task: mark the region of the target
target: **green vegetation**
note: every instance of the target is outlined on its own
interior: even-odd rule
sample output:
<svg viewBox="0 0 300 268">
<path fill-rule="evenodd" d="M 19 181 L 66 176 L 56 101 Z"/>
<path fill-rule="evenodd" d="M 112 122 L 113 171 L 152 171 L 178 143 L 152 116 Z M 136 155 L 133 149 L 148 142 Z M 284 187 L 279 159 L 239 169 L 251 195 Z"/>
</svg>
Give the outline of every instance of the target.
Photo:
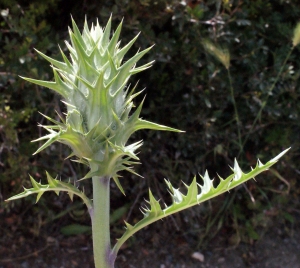
<svg viewBox="0 0 300 268">
<path fill-rule="evenodd" d="M 171 179 L 173 185 L 182 186 L 181 181 L 191 180 L 196 173 L 203 174 L 206 168 L 212 176 L 216 171 L 223 177 L 228 177 L 230 169 L 224 169 L 227 165 L 233 166 L 232 160 L 236 155 L 242 170 L 255 165 L 257 157 L 264 162 L 285 148 L 293 146 L 282 166 L 272 170 L 267 178 L 248 183 L 245 188 L 216 199 L 210 206 L 203 204 L 197 216 L 187 211 L 180 214 L 189 218 L 190 234 L 203 245 L 225 225 L 230 227 L 238 242 L 258 239 L 257 229 L 267 222 L 263 211 L 276 210 L 276 214 L 285 224 L 294 223 L 292 211 L 282 208 L 299 206 L 299 183 L 297 171 L 299 160 L 299 69 L 297 38 L 292 37 L 300 14 L 298 1 L 192 1 L 147 1 L 143 0 L 124 1 L 88 1 L 88 6 L 68 1 L 18 1 L 6 0 L 1 5 L 0 87 L 1 163 L 0 169 L 1 205 L 7 213 L 20 210 L 24 206 L 30 207 L 33 216 L 41 212 L 29 206 L 35 199 L 9 204 L 2 202 L 13 193 L 20 193 L 23 184 L 27 189 L 31 187 L 26 175 L 29 171 L 35 178 L 44 178 L 44 169 L 53 174 L 60 174 L 63 181 L 79 179 L 74 170 L 76 164 L 64 160 L 70 153 L 58 144 L 54 144 L 38 155 L 30 156 L 37 149 L 37 145 L 28 143 L 37 137 L 35 122 L 45 123 L 45 119 L 38 115 L 37 110 L 57 120 L 54 109 L 61 114 L 65 111 L 59 97 L 44 89 L 25 83 L 17 75 L 50 81 L 53 76 L 47 63 L 34 51 L 33 47 L 54 58 L 59 59 L 58 42 L 64 50 L 62 41 L 68 36 L 64 25 L 71 25 L 70 13 L 77 22 L 83 22 L 85 13 L 92 22 L 98 16 L 102 26 L 113 12 L 113 24 L 117 25 L 124 16 L 125 23 L 122 36 L 122 44 L 126 43 L 141 31 L 141 35 L 134 45 L 133 51 L 156 44 L 151 53 L 145 54 L 140 65 L 156 60 L 153 68 L 136 76 L 130 83 L 140 80 L 139 87 L 144 88 L 147 95 L 141 116 L 186 131 L 185 135 L 170 133 L 142 132 L 135 134 L 134 140 L 144 139 L 145 145 L 139 157 L 143 165 L 143 169 L 136 167 L 136 171 L 145 177 L 145 181 L 137 179 L 134 175 L 122 174 L 126 179 L 121 181 L 126 198 L 114 188 L 112 195 L 112 207 L 123 209 L 119 219 L 128 212 L 128 203 L 135 203 L 134 194 L 140 191 L 140 200 L 147 196 L 147 186 L 142 191 L 140 185 L 146 184 L 159 196 L 165 195 L 163 178 Z M 43 208 L 41 216 L 46 223 L 61 216 L 55 206 L 55 200 L 67 205 L 68 197 L 51 195 L 48 199 L 41 199 L 39 206 Z M 228 59 L 226 64 L 217 56 L 223 53 Z M 83 181 L 87 195 L 92 189 Z M 81 209 L 75 200 L 75 211 Z M 116 219 L 116 228 L 123 228 Z M 84 222 L 87 226 L 89 220 L 86 215 Z M 84 175 L 88 171 L 83 169 L 80 174 Z M 137 205 L 134 215 L 139 213 Z"/>
</svg>

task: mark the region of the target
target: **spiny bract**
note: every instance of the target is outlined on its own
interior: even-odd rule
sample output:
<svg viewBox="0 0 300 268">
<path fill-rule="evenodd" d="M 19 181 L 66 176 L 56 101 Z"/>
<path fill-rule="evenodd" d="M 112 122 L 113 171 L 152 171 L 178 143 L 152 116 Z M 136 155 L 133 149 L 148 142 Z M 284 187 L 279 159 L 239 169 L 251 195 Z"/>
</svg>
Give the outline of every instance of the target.
<svg viewBox="0 0 300 268">
<path fill-rule="evenodd" d="M 151 67 L 153 61 L 139 67 L 135 64 L 149 51 L 151 47 L 137 53 L 131 58 L 122 64 L 124 56 L 137 39 L 138 35 L 131 40 L 128 44 L 121 48 L 118 40 L 122 26 L 122 21 L 111 37 L 111 17 L 105 28 L 101 28 L 98 22 L 89 29 L 86 20 L 82 34 L 72 18 L 73 31 L 69 29 L 71 43 L 65 42 L 70 54 L 69 60 L 61 49 L 63 62 L 53 59 L 38 51 L 39 54 L 51 63 L 55 81 L 51 82 L 24 78 L 26 80 L 39 85 L 50 88 L 61 95 L 67 108 L 66 118 L 59 122 L 44 115 L 49 120 L 56 125 L 50 126 L 41 126 L 51 133 L 36 140 L 48 140 L 37 150 L 36 154 L 56 141 L 66 144 L 73 150 L 71 156 L 78 156 L 78 161 L 89 166 L 94 163 L 98 168 L 89 172 L 84 178 L 95 176 L 104 176 L 113 177 L 122 192 L 122 188 L 119 183 L 117 173 L 122 170 L 127 170 L 134 173 L 132 166 L 139 159 L 134 151 L 142 145 L 142 141 L 131 144 L 126 144 L 129 138 L 136 130 L 145 129 L 180 131 L 175 129 L 153 123 L 139 118 L 142 106 L 142 102 L 132 114 L 129 113 L 133 107 L 133 100 L 140 92 L 134 94 L 132 90 L 126 87 L 130 76 Z"/>
</svg>

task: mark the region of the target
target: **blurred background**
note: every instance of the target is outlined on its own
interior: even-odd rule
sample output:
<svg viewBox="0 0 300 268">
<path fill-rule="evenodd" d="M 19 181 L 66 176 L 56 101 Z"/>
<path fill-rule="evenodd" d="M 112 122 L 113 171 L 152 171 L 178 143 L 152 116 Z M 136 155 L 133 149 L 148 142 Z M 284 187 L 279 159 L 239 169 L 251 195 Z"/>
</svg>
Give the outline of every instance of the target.
<svg viewBox="0 0 300 268">
<path fill-rule="evenodd" d="M 41 136 L 43 130 L 36 125 L 46 121 L 38 112 L 55 117 L 55 111 L 64 112 L 60 97 L 49 90 L 23 81 L 18 75 L 43 80 L 51 80 L 53 76 L 49 63 L 39 57 L 34 48 L 60 61 L 59 45 L 66 52 L 64 40 L 68 40 L 68 28 L 71 24 L 71 14 L 81 30 L 86 17 L 89 25 L 97 20 L 104 26 L 112 13 L 114 29 L 124 18 L 121 47 L 141 31 L 140 36 L 129 53 L 133 54 L 138 50 L 155 44 L 154 48 L 141 60 L 140 65 L 155 60 L 153 67 L 131 78 L 131 84 L 139 83 L 138 89 L 145 89 L 146 98 L 142 118 L 186 131 L 180 134 L 163 132 L 141 131 L 134 135 L 133 140 L 145 140 L 139 156 L 142 164 L 135 168 L 145 179 L 124 172 L 121 181 L 127 196 L 122 195 L 116 186 L 112 183 L 111 204 L 112 240 L 122 235 L 125 220 L 133 223 L 142 217 L 139 208 L 146 201 L 149 186 L 156 197 L 167 204 L 170 200 L 163 178 L 169 179 L 175 186 L 184 189 L 183 182 L 190 183 L 195 175 L 202 174 L 207 170 L 212 178 L 229 176 L 235 156 L 244 172 L 256 165 L 257 157 L 264 163 L 288 147 L 293 147 L 284 158 L 269 171 L 236 190 L 174 216 L 149 228 L 128 241 L 127 247 L 147 243 L 155 247 L 166 241 L 195 250 L 204 251 L 221 237 L 229 247 L 255 243 L 274 223 L 283 233 L 292 234 L 299 225 L 300 214 L 299 151 L 300 74 L 299 47 L 293 47 L 293 34 L 300 17 L 300 1 L 232 0 L 181 1 L 169 0 L 43 0 L 2 0 L 0 4 L 0 230 L 0 267 L 15 267 L 29 258 L 40 256 L 45 260 L 52 254 L 53 248 L 76 247 L 91 252 L 90 220 L 82 203 L 76 198 L 72 204 L 66 194 L 46 193 L 36 205 L 34 196 L 8 203 L 4 200 L 30 187 L 29 174 L 45 183 L 45 171 L 64 180 L 75 181 L 87 172 L 82 166 L 65 159 L 69 153 L 68 148 L 57 143 L 37 155 L 32 155 L 40 144 L 30 142 Z M 85 181 L 80 184 L 89 195 L 91 191 L 90 181 Z M 77 267 L 79 260 L 62 267 Z M 36 264 L 30 267 L 51 267 Z M 86 263 L 93 258 L 88 253 Z M 75 254 L 71 249 L 66 254 Z"/>
</svg>

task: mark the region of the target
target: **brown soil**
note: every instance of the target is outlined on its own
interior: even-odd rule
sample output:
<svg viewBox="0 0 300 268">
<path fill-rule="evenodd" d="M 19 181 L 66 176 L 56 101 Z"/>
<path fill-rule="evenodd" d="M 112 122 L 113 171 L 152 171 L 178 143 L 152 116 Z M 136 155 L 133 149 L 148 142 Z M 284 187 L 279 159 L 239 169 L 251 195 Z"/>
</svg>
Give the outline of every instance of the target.
<svg viewBox="0 0 300 268">
<path fill-rule="evenodd" d="M 120 252 L 116 264 L 116 268 L 147 268 L 151 267 L 164 268 L 227 268 L 232 267 L 241 268 L 245 267 L 256 268 L 300 268 L 300 219 L 294 223 L 294 228 L 284 228 L 275 222 L 271 228 L 262 232 L 259 240 L 251 244 L 247 243 L 240 243 L 236 246 L 229 247 L 226 235 L 215 237 L 206 249 L 196 250 L 181 233 L 174 235 L 171 223 L 170 229 L 164 228 L 160 230 L 160 223 L 156 224 L 141 232 L 132 240 L 128 242 Z M 61 235 L 50 236 L 46 229 L 37 237 L 31 238 L 19 233 L 11 227 L 1 223 L 0 252 L 0 268 L 75 268 L 79 267 L 88 268 L 93 267 L 93 260 L 91 239 L 89 235 L 80 235 L 67 238 Z M 191 257 L 197 250 L 204 258 L 202 262 Z"/>
</svg>

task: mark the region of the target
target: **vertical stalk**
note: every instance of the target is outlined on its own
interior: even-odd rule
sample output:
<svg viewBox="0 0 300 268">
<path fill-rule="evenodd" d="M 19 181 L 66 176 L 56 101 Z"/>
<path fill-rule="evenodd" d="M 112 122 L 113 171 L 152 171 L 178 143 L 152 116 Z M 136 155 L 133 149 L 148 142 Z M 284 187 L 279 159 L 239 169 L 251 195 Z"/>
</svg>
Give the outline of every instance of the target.
<svg viewBox="0 0 300 268">
<path fill-rule="evenodd" d="M 233 89 L 231 74 L 229 68 L 227 68 L 229 82 L 230 84 L 230 89 L 232 101 L 234 108 L 235 116 L 235 120 L 237 125 L 238 137 L 238 142 L 240 150 L 241 152 L 243 148 L 242 148 L 241 131 L 241 124 L 237 107 L 234 94 L 234 87 Z"/>
<path fill-rule="evenodd" d="M 97 268 L 113 268 L 115 258 L 111 258 L 110 230 L 109 222 L 110 212 L 110 177 L 103 177 L 95 176 L 92 178 L 93 184 L 93 208 L 90 214 L 92 222 L 92 230 L 93 246 L 95 266 Z M 91 169 L 95 170 L 96 167 L 91 164 Z"/>
</svg>

